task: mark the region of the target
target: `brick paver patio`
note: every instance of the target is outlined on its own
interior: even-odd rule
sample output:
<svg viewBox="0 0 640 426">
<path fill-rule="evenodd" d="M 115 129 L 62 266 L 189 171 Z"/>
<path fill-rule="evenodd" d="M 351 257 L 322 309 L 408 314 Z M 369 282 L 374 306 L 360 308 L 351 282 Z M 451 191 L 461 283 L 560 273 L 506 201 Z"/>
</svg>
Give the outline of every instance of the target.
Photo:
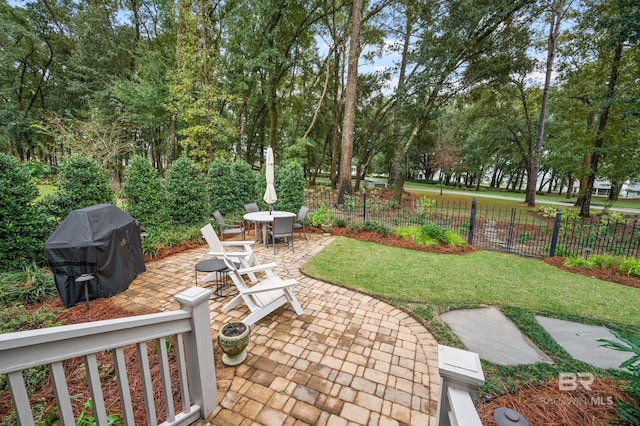
<svg viewBox="0 0 640 426">
<path fill-rule="evenodd" d="M 300 283 L 293 289 L 306 313 L 298 317 L 290 306 L 286 305 L 255 324 L 252 328 L 247 360 L 238 367 L 225 367 L 216 359 L 219 406 L 208 420 L 216 425 L 434 425 L 438 394 L 437 343 L 432 335 L 412 317 L 400 310 L 369 296 L 307 277 L 298 268 L 335 238 L 309 234 L 309 241 L 296 237 L 294 253 L 282 244 L 278 245 L 277 254 L 256 242 L 255 249 L 260 262 L 278 262 L 276 272 L 284 277 L 297 279 Z M 128 304 L 152 305 L 161 310 L 173 310 L 179 307 L 172 297 L 195 284 L 194 265 L 207 257 L 204 246 L 147 264 L 147 272 L 138 277 L 118 299 Z M 230 319 L 241 320 L 248 312 L 246 307 L 224 314 L 220 312 L 227 299 L 210 301 L 212 333 L 215 339 L 219 327 Z"/>
</svg>

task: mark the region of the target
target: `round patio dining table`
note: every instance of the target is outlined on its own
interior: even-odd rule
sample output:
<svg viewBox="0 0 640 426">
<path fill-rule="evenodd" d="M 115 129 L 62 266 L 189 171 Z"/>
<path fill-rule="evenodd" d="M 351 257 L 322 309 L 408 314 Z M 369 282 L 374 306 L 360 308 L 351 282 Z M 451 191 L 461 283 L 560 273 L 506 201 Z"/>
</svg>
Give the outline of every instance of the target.
<svg viewBox="0 0 640 426">
<path fill-rule="evenodd" d="M 243 218 L 249 222 L 253 222 L 260 223 L 262 227 L 263 244 L 267 245 L 267 234 L 266 230 L 267 224 L 273 222 L 274 218 L 279 217 L 294 217 L 297 215 L 294 213 L 283 211 L 260 211 L 258 212 L 252 212 L 244 214 Z"/>
</svg>

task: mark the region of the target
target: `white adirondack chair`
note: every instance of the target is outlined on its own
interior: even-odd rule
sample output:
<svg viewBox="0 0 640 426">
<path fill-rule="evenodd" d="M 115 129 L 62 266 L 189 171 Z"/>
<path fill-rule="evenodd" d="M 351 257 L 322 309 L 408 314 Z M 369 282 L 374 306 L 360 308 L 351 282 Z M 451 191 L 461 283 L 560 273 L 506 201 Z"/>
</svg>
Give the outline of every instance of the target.
<svg viewBox="0 0 640 426">
<path fill-rule="evenodd" d="M 220 258 L 226 256 L 230 258 L 235 262 L 240 263 L 241 267 L 246 268 L 253 266 L 260 265 L 260 263 L 251 247 L 255 241 L 220 241 L 216 233 L 211 224 L 207 224 L 200 230 L 209 247 L 208 255 Z M 257 282 L 258 280 L 254 272 L 246 272 L 252 282 Z M 205 282 L 215 279 L 215 272 L 201 280 Z M 232 251 L 228 249 L 230 247 L 237 249 L 240 248 L 241 251 Z"/>
<path fill-rule="evenodd" d="M 295 279 L 283 280 L 272 271 L 276 263 L 270 263 L 244 268 L 237 268 L 230 257 L 224 256 L 223 258 L 230 271 L 229 275 L 238 290 L 238 294 L 222 308 L 222 312 L 230 311 L 243 303 L 249 308 L 250 314 L 241 321 L 246 325 L 252 325 L 280 307 L 288 303 L 292 306 L 298 315 L 302 315 L 304 312 L 293 291 L 293 287 L 298 283 Z M 251 273 L 264 272 L 267 277 L 250 287 L 243 280 L 242 275 Z"/>
</svg>

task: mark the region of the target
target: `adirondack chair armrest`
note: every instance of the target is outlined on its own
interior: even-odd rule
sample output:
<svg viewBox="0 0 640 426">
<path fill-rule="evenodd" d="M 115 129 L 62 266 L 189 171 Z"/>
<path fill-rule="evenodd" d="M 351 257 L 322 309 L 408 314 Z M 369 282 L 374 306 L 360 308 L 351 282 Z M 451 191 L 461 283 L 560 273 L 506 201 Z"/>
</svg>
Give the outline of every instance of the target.
<svg viewBox="0 0 640 426">
<path fill-rule="evenodd" d="M 217 256 L 225 256 L 229 258 L 244 257 L 248 256 L 252 253 L 250 252 L 232 252 L 226 251 L 223 253 L 208 252 L 207 254 Z"/>
<path fill-rule="evenodd" d="M 251 272 L 256 272 L 267 271 L 271 270 L 276 267 L 277 264 L 274 262 L 270 263 L 258 265 L 257 265 L 245 268 L 241 268 L 237 269 L 239 273 L 244 274 Z"/>
<path fill-rule="evenodd" d="M 264 281 L 252 287 L 242 290 L 242 293 L 247 294 L 251 294 L 258 293 L 275 290 L 287 288 L 299 283 L 294 279 L 287 279 L 289 280 L 273 281 Z"/>
<path fill-rule="evenodd" d="M 255 244 L 255 241 L 242 240 L 240 241 L 223 241 L 221 242 L 222 246 L 249 246 Z"/>
<path fill-rule="evenodd" d="M 225 256 L 229 258 L 241 257 L 245 257 L 251 255 L 251 251 L 235 252 L 230 252 L 226 251 L 222 252 L 218 252 L 211 250 L 206 253 L 210 256 L 223 257 Z"/>
</svg>

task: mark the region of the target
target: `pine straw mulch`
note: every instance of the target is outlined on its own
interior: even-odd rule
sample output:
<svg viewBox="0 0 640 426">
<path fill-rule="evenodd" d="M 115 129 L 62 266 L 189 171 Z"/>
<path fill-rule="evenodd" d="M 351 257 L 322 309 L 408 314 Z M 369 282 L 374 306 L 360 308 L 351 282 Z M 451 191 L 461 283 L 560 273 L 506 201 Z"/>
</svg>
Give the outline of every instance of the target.
<svg viewBox="0 0 640 426">
<path fill-rule="evenodd" d="M 573 426 L 584 425 L 595 426 L 615 424 L 617 420 L 615 401 L 619 399 L 631 402 L 630 396 L 625 392 L 619 389 L 621 383 L 606 378 L 596 378 L 590 386 L 590 392 L 581 386 L 572 391 L 559 391 L 558 380 L 551 380 L 541 386 L 524 385 L 519 387 L 512 393 L 494 399 L 486 403 L 482 403 L 477 407 L 483 426 L 492 426 L 497 425 L 493 415 L 494 411 L 503 406 L 517 411 L 532 425 L 561 426 Z"/>
<path fill-rule="evenodd" d="M 150 309 L 138 308 L 134 311 L 123 308 L 115 299 L 92 299 L 89 310 L 84 303 L 65 309 L 59 299 L 52 299 L 44 304 L 47 308 L 62 310 L 57 320 L 65 324 L 71 324 L 155 313 Z M 134 410 L 135 424 L 147 424 L 147 415 L 145 409 L 144 392 L 136 345 L 126 345 L 123 350 Z M 83 358 L 74 358 L 63 362 L 71 402 L 76 419 L 83 409 L 83 405 L 91 398 Z M 113 353 L 101 352 L 96 355 L 99 368 L 105 405 L 108 413 L 121 413 L 121 408 L 118 387 L 115 377 Z M 146 344 L 152 380 L 153 395 L 163 395 L 162 381 L 155 342 Z M 52 383 L 49 375 L 43 388 L 30 396 L 31 404 L 43 403 L 45 413 L 56 409 Z M 175 351 L 169 350 L 169 363 L 174 405 L 177 413 L 182 409 L 178 378 L 177 365 L 175 361 Z M 9 393 L 0 397 L 0 420 L 8 415 L 13 407 Z M 165 412 L 166 404 L 163 398 L 156 398 L 154 402 L 159 423 L 165 420 Z M 87 408 L 84 415 L 91 415 L 91 409 Z M 40 306 L 30 306 L 30 309 L 36 309 Z M 176 348 L 173 340 L 171 348 Z M 216 351 L 216 360 L 220 358 Z M 215 367 L 222 368 L 221 364 Z"/>
</svg>

